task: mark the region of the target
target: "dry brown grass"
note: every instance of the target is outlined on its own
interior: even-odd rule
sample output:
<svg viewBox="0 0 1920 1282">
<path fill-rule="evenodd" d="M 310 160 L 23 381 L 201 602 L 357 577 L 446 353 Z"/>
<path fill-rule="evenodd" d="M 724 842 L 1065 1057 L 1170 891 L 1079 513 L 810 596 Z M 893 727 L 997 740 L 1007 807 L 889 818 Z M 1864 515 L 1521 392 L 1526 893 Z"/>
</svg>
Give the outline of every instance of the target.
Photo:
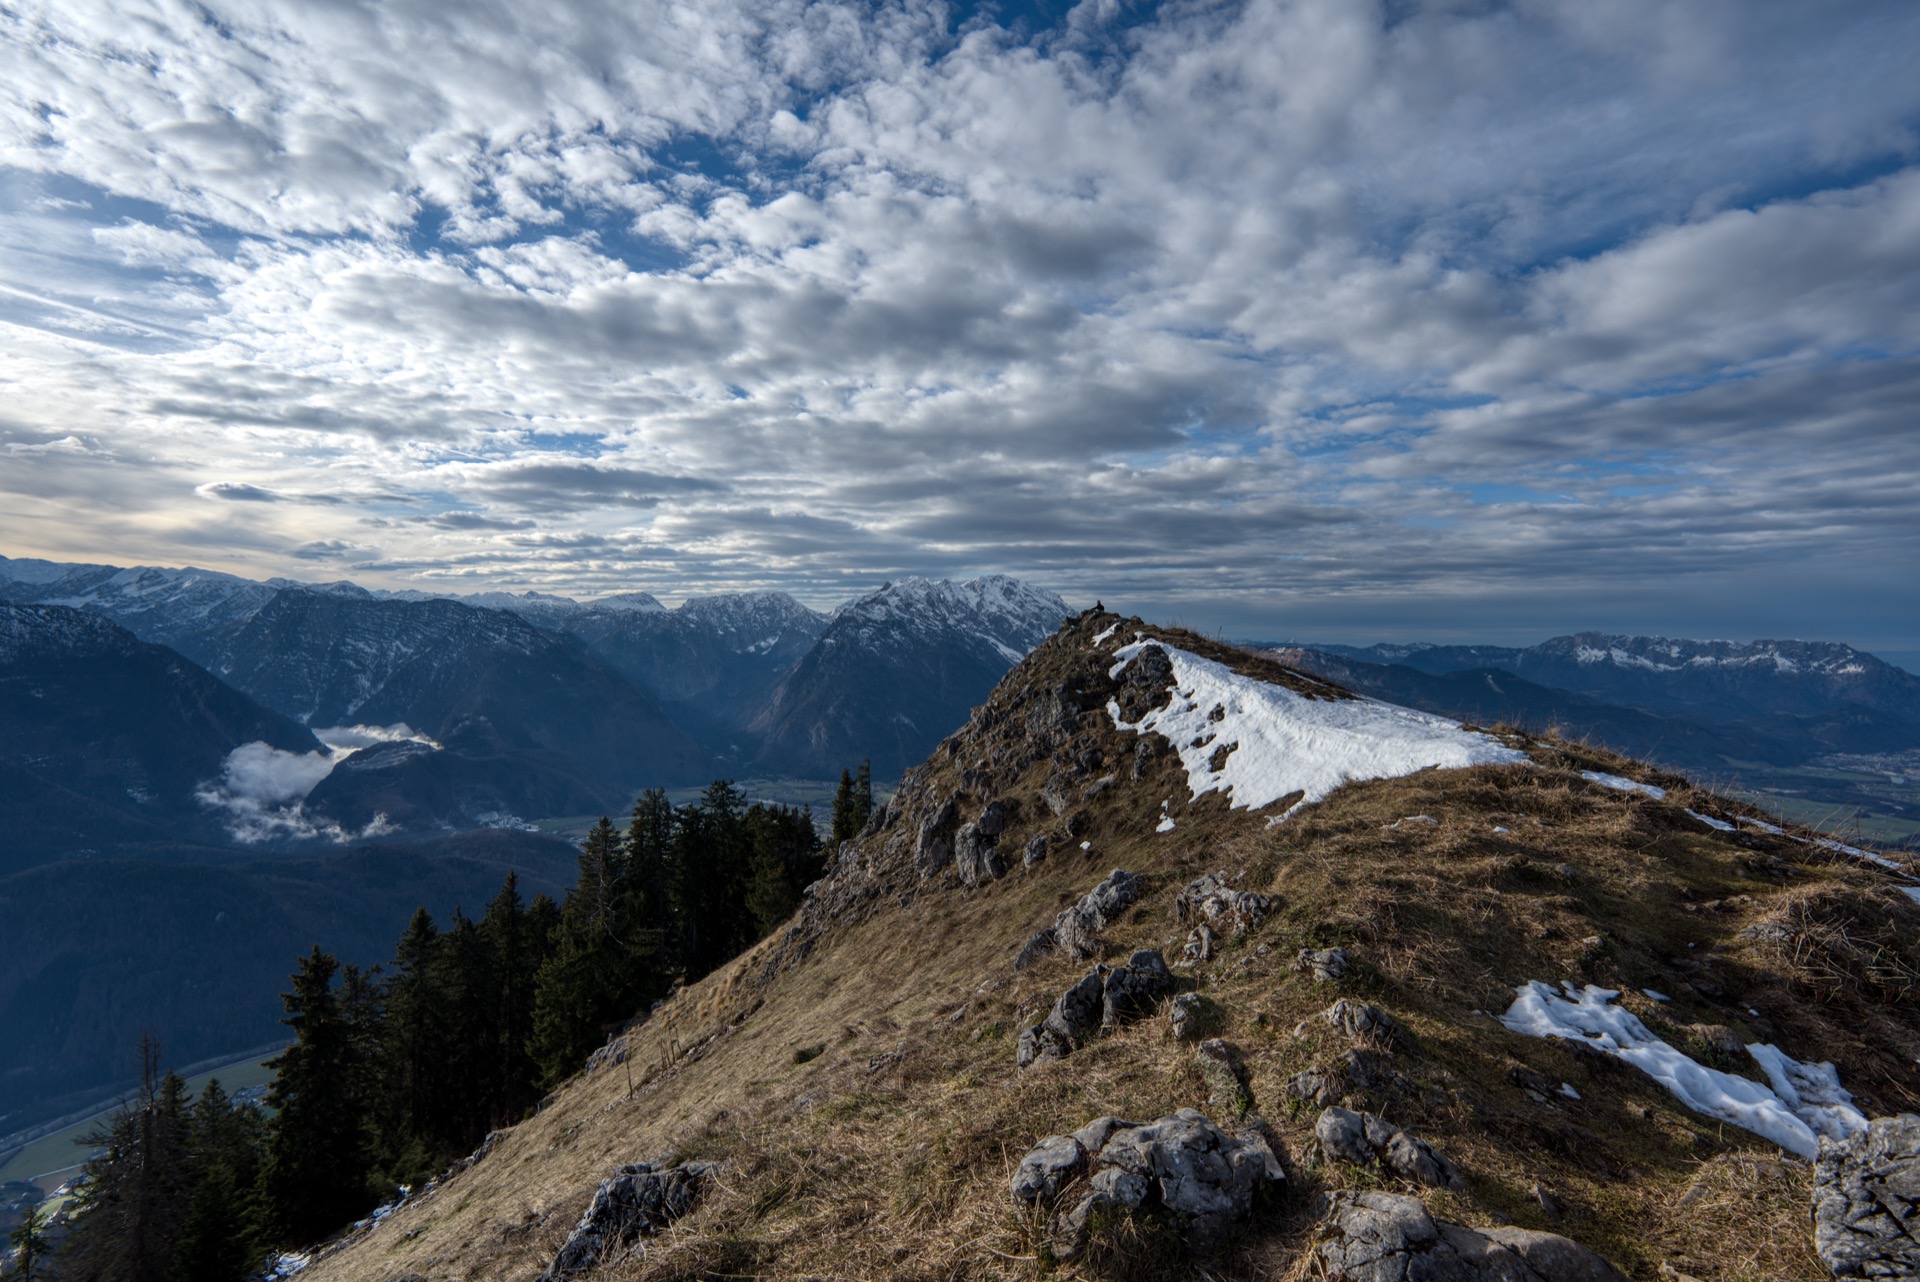
<svg viewBox="0 0 1920 1282">
<path fill-rule="evenodd" d="M 1236 1280 L 1311 1275 L 1306 1250 L 1316 1190 L 1378 1183 L 1371 1173 L 1314 1159 L 1311 1110 L 1290 1102 L 1284 1085 L 1295 1072 L 1334 1065 L 1351 1044 L 1313 1016 L 1341 994 L 1376 1002 L 1414 1034 L 1381 1082 L 1348 1098 L 1430 1139 L 1468 1172 L 1465 1193 L 1426 1195 L 1440 1213 L 1480 1226 L 1500 1220 L 1571 1235 L 1648 1280 L 1666 1263 L 1703 1280 L 1820 1278 L 1807 1238 L 1808 1167 L 1757 1138 L 1686 1111 L 1636 1070 L 1561 1043 L 1514 1036 L 1494 1020 L 1523 980 L 1572 978 L 1627 990 L 1626 1004 L 1678 1044 L 1687 1025 L 1723 1024 L 1803 1059 L 1833 1059 L 1870 1115 L 1920 1107 L 1913 979 L 1920 910 L 1871 870 L 1790 840 L 1706 832 L 1681 809 L 1739 808 L 1576 743 L 1532 743 L 1534 763 L 1352 785 L 1281 826 L 1187 793 L 1170 757 L 1103 795 L 1046 862 L 981 888 L 889 886 L 864 918 L 828 931 L 804 960 L 766 977 L 777 939 L 683 994 L 629 1037 L 634 1087 L 620 1067 L 575 1080 L 480 1164 L 312 1269 L 313 1282 L 384 1282 L 411 1269 L 430 1279 L 533 1278 L 559 1245 L 598 1181 L 623 1161 L 698 1158 L 727 1164 L 720 1185 L 695 1214 L 602 1277 L 647 1282 L 708 1278 Z M 1198 873 L 1227 868 L 1282 899 L 1276 916 L 1190 975 L 1246 1058 L 1255 1102 L 1286 1148 L 1291 1180 L 1235 1245 L 1196 1261 L 1169 1226 L 1124 1217 L 1101 1226 L 1084 1261 L 1065 1267 L 1046 1258 L 1043 1217 L 1011 1203 L 1005 1182 L 1030 1143 L 1107 1113 L 1143 1120 L 1208 1101 L 1193 1055 L 1155 1018 L 1121 1030 L 1056 1064 L 1015 1070 L 1014 1040 L 1085 967 L 1057 957 L 1017 974 L 1010 961 L 1024 938 L 1116 865 L 1145 875 L 1148 893 L 1107 935 L 1111 955 L 1144 946 L 1179 954 L 1172 894 Z M 1059 822 L 1034 801 L 1052 765 L 1023 760 L 983 734 L 935 758 L 922 782 L 937 790 L 995 788 L 1021 802 L 1006 849 Z M 1288 965 L 1298 948 L 1346 945 L 1362 966 L 1339 986 L 1316 986 Z M 1675 788 L 1665 803 L 1584 783 L 1581 768 L 1633 775 Z M 1581 1098 L 1534 1101 L 1509 1077 L 1524 1072 L 1575 1087 Z M 1070 634 L 1038 658 L 1042 678 L 1076 661 Z M 1111 761 L 1126 761 L 1131 740 L 1087 720 Z M 1170 801 L 1178 829 L 1153 833 L 1162 801 Z M 996 774 L 967 752 L 1003 758 Z M 1417 813 L 1437 823 L 1387 826 Z"/>
</svg>

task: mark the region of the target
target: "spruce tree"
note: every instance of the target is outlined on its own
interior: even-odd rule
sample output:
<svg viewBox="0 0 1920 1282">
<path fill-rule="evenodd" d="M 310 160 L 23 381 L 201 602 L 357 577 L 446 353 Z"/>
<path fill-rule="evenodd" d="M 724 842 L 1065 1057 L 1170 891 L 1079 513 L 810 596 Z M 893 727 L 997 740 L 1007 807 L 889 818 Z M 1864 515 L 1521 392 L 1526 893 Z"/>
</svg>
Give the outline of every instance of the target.
<svg viewBox="0 0 1920 1282">
<path fill-rule="evenodd" d="M 528 912 L 519 895 L 517 875 L 511 871 L 480 922 L 480 933 L 488 951 L 497 1014 L 492 1036 L 486 1107 L 489 1130 L 520 1119 L 539 1099 L 539 1070 L 531 1055 L 536 972 L 543 959 Z"/>
<path fill-rule="evenodd" d="M 292 991 L 282 995 L 295 1042 L 267 1065 L 276 1071 L 266 1101 L 276 1112 L 270 1127 L 265 1182 L 274 1229 L 279 1238 L 299 1245 L 314 1242 L 369 1210 L 375 1202 L 368 1189 L 370 1158 L 364 1104 L 353 1091 L 361 1076 L 353 1059 L 354 1036 L 332 986 L 339 963 L 316 945 L 294 974 Z"/>
<path fill-rule="evenodd" d="M 61 1275 L 76 1282 L 165 1282 L 191 1191 L 188 1167 L 188 1118 L 184 1083 L 175 1073 L 159 1073 L 160 1048 L 156 1040 L 144 1035 L 140 1041 L 141 1083 L 135 1099 L 78 1142 L 98 1152 L 84 1164 L 81 1190 L 74 1202 L 75 1228 L 62 1253 Z"/>
<path fill-rule="evenodd" d="M 45 1277 L 43 1266 L 49 1246 L 46 1234 L 48 1219 L 41 1205 L 36 1204 L 28 1208 L 21 1223 L 14 1228 L 7 1241 L 14 1251 L 13 1271 L 6 1276 L 23 1282 L 33 1282 L 36 1276 Z"/>
</svg>

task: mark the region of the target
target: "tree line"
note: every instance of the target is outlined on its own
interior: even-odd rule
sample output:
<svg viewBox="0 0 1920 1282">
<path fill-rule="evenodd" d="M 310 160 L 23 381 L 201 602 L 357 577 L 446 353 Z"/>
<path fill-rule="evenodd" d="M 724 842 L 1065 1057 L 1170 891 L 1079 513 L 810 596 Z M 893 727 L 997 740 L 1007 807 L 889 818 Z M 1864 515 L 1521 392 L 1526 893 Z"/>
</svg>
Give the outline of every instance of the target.
<svg viewBox="0 0 1920 1282">
<path fill-rule="evenodd" d="M 788 917 L 826 864 L 822 844 L 806 809 L 748 801 L 732 781 L 716 780 L 691 804 L 676 806 L 657 788 L 639 796 L 623 833 L 604 815 L 581 844 L 576 882 L 558 905 L 543 894 L 526 903 L 512 872 L 477 921 L 456 910 L 444 926 L 416 910 L 386 967 L 344 966 L 317 946 L 299 963 L 283 1001 L 292 1042 L 275 1060 L 264 1111 L 231 1100 L 215 1081 L 193 1101 L 176 1073 L 158 1073 L 158 1047 L 142 1039 L 142 1084 L 135 1098 L 81 1143 L 93 1150 L 70 1211 L 71 1231 L 56 1252 L 29 1255 L 30 1276 L 53 1282 L 242 1282 L 274 1248 L 317 1242 L 473 1150 L 489 1131 L 523 1118 L 608 1037 L 679 984 L 698 979 L 742 952 Z M 866 765 L 842 774 L 830 832 L 835 843 L 858 833 L 874 806 Z"/>
</svg>

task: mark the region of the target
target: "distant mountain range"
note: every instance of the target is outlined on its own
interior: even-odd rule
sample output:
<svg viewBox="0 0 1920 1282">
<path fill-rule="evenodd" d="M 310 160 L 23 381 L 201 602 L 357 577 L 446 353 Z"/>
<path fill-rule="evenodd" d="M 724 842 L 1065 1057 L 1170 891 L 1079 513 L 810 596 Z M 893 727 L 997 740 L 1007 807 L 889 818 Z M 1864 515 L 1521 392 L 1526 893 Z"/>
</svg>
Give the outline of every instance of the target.
<svg viewBox="0 0 1920 1282">
<path fill-rule="evenodd" d="M 1002 576 L 957 583 L 903 580 L 824 615 L 779 592 L 693 597 L 671 611 L 642 591 L 586 602 L 539 593 L 450 596 L 370 590 L 351 583 L 260 582 L 200 569 L 127 568 L 0 558 L 0 602 L 116 623 L 136 640 L 171 647 L 182 674 L 196 663 L 234 693 L 280 716 L 275 734 L 215 743 L 174 763 L 197 782 L 168 784 L 169 816 L 196 819 L 195 836 L 210 836 L 210 816 L 223 813 L 231 834 L 250 841 L 455 830 L 623 809 L 637 790 L 747 774 L 828 778 L 870 756 L 882 779 L 924 755 L 1010 667 L 1069 613 L 1061 598 Z M 0 755 L 0 803 L 34 794 L 9 751 Z M 80 831 L 41 833 L 22 847 L 45 854 L 93 842 Z M 254 741 L 308 761 L 252 754 L 228 764 L 223 755 Z M 95 814 L 80 828 L 145 837 Z M 83 816 L 86 808 L 65 802 L 40 809 Z M 109 798 L 121 812 L 137 778 Z M 227 764 L 246 768 L 243 778 L 221 782 Z M 155 724 L 146 733 L 158 742 L 177 732 Z"/>
</svg>

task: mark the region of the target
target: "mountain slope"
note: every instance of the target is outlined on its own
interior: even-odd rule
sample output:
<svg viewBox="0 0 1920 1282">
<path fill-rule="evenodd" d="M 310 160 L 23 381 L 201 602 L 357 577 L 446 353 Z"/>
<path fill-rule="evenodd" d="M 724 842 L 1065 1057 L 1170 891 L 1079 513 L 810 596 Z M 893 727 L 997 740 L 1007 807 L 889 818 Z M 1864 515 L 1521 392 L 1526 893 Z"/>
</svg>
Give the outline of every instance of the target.
<svg viewBox="0 0 1920 1282">
<path fill-rule="evenodd" d="M 770 704 L 750 725 L 763 769 L 826 778 L 867 756 L 877 777 L 892 777 L 915 762 L 993 688 L 1003 674 L 1056 628 L 1069 611 L 1059 597 L 1002 575 L 960 582 L 905 579 L 841 608 L 775 691 Z"/>
<path fill-rule="evenodd" d="M 1578 992 L 1659 1044 L 1802 1128 L 1744 1046 L 1774 1047 L 1798 1063 L 1810 1098 L 1825 1059 L 1868 1117 L 1920 1107 L 1911 976 L 1920 972 L 1920 911 L 1897 870 L 1756 822 L 1749 811 L 1619 758 L 1554 742 L 1494 739 L 1363 700 L 1273 662 L 1184 634 L 1089 611 L 1041 645 L 903 785 L 810 893 L 801 914 L 748 955 L 669 1000 L 474 1162 L 312 1264 L 310 1282 L 384 1282 L 400 1276 L 534 1279 L 552 1260 L 600 1184 L 625 1163 L 720 1162 L 705 1199 L 644 1250 L 577 1276 L 621 1280 L 733 1276 L 923 1279 L 1060 1277 L 1253 1279 L 1381 1276 L 1336 1271 L 1334 1208 L 1357 1193 L 1407 1195 L 1454 1224 L 1565 1235 L 1643 1280 L 1680 1273 L 1706 1281 L 1822 1278 L 1808 1226 L 1809 1165 L 1793 1149 L 1694 1109 L 1615 1053 L 1526 1032 L 1551 1005 L 1532 983 L 1598 985 Z M 1272 1145 L 1286 1175 L 1227 1236 L 1202 1243 L 1182 1220 L 1143 1210 L 1094 1216 L 1074 1265 L 1053 1264 L 1063 1215 L 1089 1190 L 1086 1166 L 1061 1166 L 1059 1195 L 1018 1203 L 1008 1183 L 1029 1147 L 1109 1115 L 1142 1123 L 1185 1107 Z M 1063 1057 L 1018 1067 L 1021 1043 L 1097 959 L 1095 1011 L 1135 949 L 1158 949 L 1178 968 L 1181 997 L 1086 1036 Z M 1334 1103 L 1382 1117 L 1437 1149 L 1435 1186 L 1318 1151 Z M 1116 867 L 1135 873 L 1137 898 L 1059 917 Z M 1200 1047 L 1173 1030 L 1173 1014 L 1204 1026 Z"/>
<path fill-rule="evenodd" d="M 145 642 L 97 615 L 65 606 L 0 604 L 0 825 L 9 834 L 0 857 L 0 873 L 83 848 L 97 853 L 138 843 L 218 840 L 219 831 L 196 795 L 202 785 L 219 778 L 230 751 L 256 740 L 293 754 L 321 748 L 309 730 L 229 687 L 170 649 Z"/>
<path fill-rule="evenodd" d="M 429 787 L 432 796 L 453 798 L 454 810 L 471 821 L 484 811 L 544 814 L 623 808 L 633 791 L 646 785 L 693 782 L 705 775 L 707 759 L 646 695 L 622 679 L 578 641 L 536 628 L 513 614 L 441 600 L 399 601 L 286 589 L 261 608 L 221 649 L 214 666 L 223 677 L 267 704 L 316 727 L 405 724 L 438 742 L 449 756 L 434 762 L 393 746 L 328 779 L 314 797 L 342 817 L 380 809 L 366 797 L 375 791 L 405 797 L 403 776 L 426 770 L 449 777 Z M 420 821 L 451 820 L 432 799 L 420 799 Z M 376 762 L 398 774 L 378 775 Z"/>
<path fill-rule="evenodd" d="M 729 744 L 764 707 L 780 678 L 809 650 L 829 621 L 783 592 L 757 592 L 689 598 L 673 610 L 608 607 L 598 603 L 555 618 L 550 625 L 577 636 L 619 673 L 656 699 L 673 718 L 698 738 L 717 745 Z"/>
<path fill-rule="evenodd" d="M 286 585 L 283 581 L 258 582 L 223 573 L 190 568 L 178 569 L 72 564 L 0 557 L 0 599 L 23 603 L 63 605 L 103 615 L 144 640 L 170 647 L 207 667 L 219 644 Z"/>
</svg>

